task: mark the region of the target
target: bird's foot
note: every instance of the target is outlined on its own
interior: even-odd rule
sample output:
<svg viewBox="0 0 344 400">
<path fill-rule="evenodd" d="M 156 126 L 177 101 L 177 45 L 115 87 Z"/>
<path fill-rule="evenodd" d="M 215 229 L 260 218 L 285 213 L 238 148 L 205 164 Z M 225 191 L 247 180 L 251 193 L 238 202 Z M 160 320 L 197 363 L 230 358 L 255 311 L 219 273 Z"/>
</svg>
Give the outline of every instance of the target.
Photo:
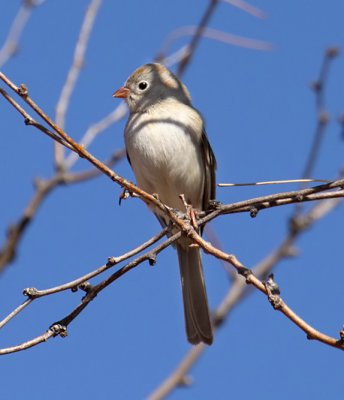
<svg viewBox="0 0 344 400">
<path fill-rule="evenodd" d="M 210 200 L 208 204 L 208 207 L 209 211 L 213 211 L 219 208 L 222 204 L 221 202 L 214 199 L 215 200 Z"/>
<path fill-rule="evenodd" d="M 188 204 L 185 198 L 184 194 L 182 194 L 179 196 L 182 201 L 184 206 L 186 210 L 186 214 L 190 221 L 193 228 L 197 230 L 198 229 L 198 225 L 196 219 L 196 215 L 197 211 L 193 208 L 191 204 Z"/>
<path fill-rule="evenodd" d="M 124 188 L 122 192 L 120 193 L 119 198 L 119 205 L 121 205 L 122 200 L 124 200 L 128 199 L 131 195 L 129 191 L 127 190 L 129 189 Z"/>
</svg>

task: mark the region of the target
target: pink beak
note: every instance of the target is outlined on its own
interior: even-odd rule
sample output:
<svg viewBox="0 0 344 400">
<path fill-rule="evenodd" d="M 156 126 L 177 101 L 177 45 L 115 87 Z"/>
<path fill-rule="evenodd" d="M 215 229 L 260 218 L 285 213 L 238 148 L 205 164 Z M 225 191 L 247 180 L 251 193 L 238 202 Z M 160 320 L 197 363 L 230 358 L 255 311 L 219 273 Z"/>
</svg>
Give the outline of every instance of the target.
<svg viewBox="0 0 344 400">
<path fill-rule="evenodd" d="M 120 98 L 125 98 L 129 97 L 130 92 L 128 88 L 124 87 L 122 87 L 113 93 L 113 97 Z"/>
</svg>

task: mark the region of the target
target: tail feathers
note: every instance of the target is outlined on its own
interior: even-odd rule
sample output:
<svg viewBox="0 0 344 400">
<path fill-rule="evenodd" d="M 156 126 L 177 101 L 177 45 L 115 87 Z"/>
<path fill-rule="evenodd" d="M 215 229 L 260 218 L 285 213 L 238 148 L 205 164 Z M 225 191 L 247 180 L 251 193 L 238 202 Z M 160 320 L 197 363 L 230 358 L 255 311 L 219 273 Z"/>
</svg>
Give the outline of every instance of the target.
<svg viewBox="0 0 344 400">
<path fill-rule="evenodd" d="M 204 282 L 202 265 L 200 251 L 198 248 L 184 248 L 177 244 L 177 248 L 180 270 L 183 296 L 186 331 L 189 343 L 198 344 L 200 341 L 210 345 L 212 343 L 213 339 L 212 327 L 210 319 L 206 290 Z"/>
</svg>

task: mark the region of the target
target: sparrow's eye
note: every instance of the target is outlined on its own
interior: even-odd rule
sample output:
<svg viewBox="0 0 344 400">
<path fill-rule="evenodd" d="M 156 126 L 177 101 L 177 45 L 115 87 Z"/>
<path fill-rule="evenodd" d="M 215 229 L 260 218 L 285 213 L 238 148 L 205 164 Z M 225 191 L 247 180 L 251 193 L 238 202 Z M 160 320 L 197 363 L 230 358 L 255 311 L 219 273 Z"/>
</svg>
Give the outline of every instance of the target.
<svg viewBox="0 0 344 400">
<path fill-rule="evenodd" d="M 140 83 L 139 81 L 138 88 L 142 91 L 143 91 L 147 89 L 148 87 L 148 83 L 145 81 L 141 81 Z"/>
</svg>

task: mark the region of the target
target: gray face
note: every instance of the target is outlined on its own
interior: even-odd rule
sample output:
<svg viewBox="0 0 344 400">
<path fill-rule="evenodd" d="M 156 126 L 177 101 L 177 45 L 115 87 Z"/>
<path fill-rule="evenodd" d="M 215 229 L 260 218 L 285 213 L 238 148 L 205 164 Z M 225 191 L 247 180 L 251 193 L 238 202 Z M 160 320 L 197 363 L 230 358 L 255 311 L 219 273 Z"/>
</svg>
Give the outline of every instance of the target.
<svg viewBox="0 0 344 400">
<path fill-rule="evenodd" d="M 143 111 L 149 104 L 148 99 L 151 99 L 156 89 L 153 84 L 156 79 L 154 77 L 154 73 L 153 69 L 147 66 L 146 68 L 144 67 L 139 70 L 134 72 L 129 78 L 124 86 L 129 89 L 130 93 L 127 99 L 128 107 L 133 111 Z"/>
<path fill-rule="evenodd" d="M 178 78 L 163 66 L 159 64 L 146 64 L 146 65 L 136 70 L 128 79 L 125 85 L 125 87 L 129 89 L 130 93 L 126 100 L 131 111 L 134 112 L 143 112 L 150 106 L 167 98 L 175 98 L 186 104 L 190 104 L 190 97 L 185 87 L 178 79 Z"/>
</svg>

